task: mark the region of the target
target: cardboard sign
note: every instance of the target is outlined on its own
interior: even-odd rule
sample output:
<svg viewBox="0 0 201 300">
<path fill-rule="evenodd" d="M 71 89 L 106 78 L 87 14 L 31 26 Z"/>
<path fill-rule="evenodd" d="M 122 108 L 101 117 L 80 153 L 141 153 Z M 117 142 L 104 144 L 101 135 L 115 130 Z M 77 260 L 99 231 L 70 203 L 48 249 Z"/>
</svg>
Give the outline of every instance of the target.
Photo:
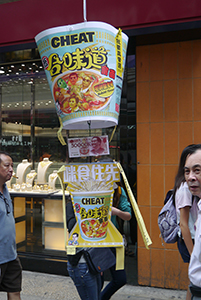
<svg viewBox="0 0 201 300">
<path fill-rule="evenodd" d="M 64 166 L 63 167 L 62 171 L 63 169 L 62 175 L 63 183 L 73 184 L 77 184 L 77 186 L 80 186 L 80 183 L 87 184 L 87 179 L 90 178 L 105 185 L 111 182 L 116 182 L 120 181 L 120 173 L 118 168 L 116 164 L 112 162 L 108 162 L 106 163 L 100 163 L 78 164 L 68 164 Z"/>
</svg>

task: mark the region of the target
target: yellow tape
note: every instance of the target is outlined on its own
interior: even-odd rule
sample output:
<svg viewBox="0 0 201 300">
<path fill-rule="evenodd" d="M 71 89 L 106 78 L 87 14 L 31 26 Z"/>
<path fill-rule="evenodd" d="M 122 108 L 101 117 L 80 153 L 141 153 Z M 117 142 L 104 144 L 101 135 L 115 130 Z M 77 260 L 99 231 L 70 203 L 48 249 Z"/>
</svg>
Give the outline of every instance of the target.
<svg viewBox="0 0 201 300">
<path fill-rule="evenodd" d="M 115 126 L 111 135 L 109 142 L 109 144 L 112 140 L 117 127 L 118 126 Z"/>
<path fill-rule="evenodd" d="M 124 269 L 124 260 L 125 252 L 124 247 L 117 247 L 116 250 L 116 270 L 120 270 Z"/>
<path fill-rule="evenodd" d="M 120 163 L 119 162 L 115 162 L 119 170 L 122 175 L 127 191 L 133 208 L 138 224 L 144 243 L 147 249 L 149 249 L 149 247 L 148 246 L 152 244 L 152 242 L 148 233 L 145 226 L 144 221 L 141 214 L 136 201 L 133 195 L 132 191 L 130 187 L 124 171 Z"/>
<path fill-rule="evenodd" d="M 123 63 L 122 46 L 122 31 L 119 27 L 119 30 L 115 38 L 116 57 L 116 68 L 117 76 L 122 77 L 123 71 Z"/>
<path fill-rule="evenodd" d="M 68 233 L 67 225 L 66 220 L 66 207 L 65 194 L 65 190 L 63 182 L 63 172 L 65 171 L 65 167 L 64 165 L 57 171 L 59 172 L 57 172 L 60 183 L 62 188 L 63 196 L 62 202 L 63 212 L 64 229 L 64 234 L 65 248 L 67 247 Z"/>
<path fill-rule="evenodd" d="M 60 127 L 57 133 L 58 138 L 60 142 L 62 145 L 66 145 L 66 143 L 63 137 L 62 132 L 63 126 L 61 118 L 59 116 Z"/>
</svg>

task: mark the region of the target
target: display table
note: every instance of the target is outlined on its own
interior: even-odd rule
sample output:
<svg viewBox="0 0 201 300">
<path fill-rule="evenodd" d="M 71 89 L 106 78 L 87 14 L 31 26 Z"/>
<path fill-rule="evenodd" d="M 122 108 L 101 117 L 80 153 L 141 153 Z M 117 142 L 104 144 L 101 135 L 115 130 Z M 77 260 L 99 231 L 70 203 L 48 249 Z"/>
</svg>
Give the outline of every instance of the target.
<svg viewBox="0 0 201 300">
<path fill-rule="evenodd" d="M 42 192 L 27 191 L 21 192 L 23 191 L 18 191 L 10 190 L 9 192 L 12 198 L 13 197 L 28 197 L 39 198 L 43 197 L 41 198 L 47 197 L 47 198 L 54 194 L 55 192 L 60 198 L 60 194 L 58 194 L 59 190 L 53 191 L 48 193 Z"/>
</svg>

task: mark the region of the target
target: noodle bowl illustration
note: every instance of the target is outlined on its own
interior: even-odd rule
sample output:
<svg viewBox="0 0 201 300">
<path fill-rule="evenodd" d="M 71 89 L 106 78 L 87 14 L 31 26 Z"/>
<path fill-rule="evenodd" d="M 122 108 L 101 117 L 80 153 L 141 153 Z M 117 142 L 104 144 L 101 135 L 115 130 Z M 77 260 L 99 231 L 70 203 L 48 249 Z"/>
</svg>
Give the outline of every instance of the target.
<svg viewBox="0 0 201 300">
<path fill-rule="evenodd" d="M 67 72 L 63 74 L 56 79 L 53 84 L 53 92 L 55 103 L 59 103 L 61 112 L 65 114 L 69 114 L 74 112 L 85 111 L 101 110 L 105 108 L 109 103 L 112 95 L 114 91 L 114 85 L 112 81 L 108 78 L 104 78 L 97 73 L 99 72 L 82 70 L 83 71 L 71 72 Z M 75 99 L 75 105 L 73 108 L 71 104 L 71 99 Z M 71 81 L 73 77 L 75 80 Z"/>
<path fill-rule="evenodd" d="M 96 219 L 84 219 L 86 220 L 82 220 L 81 223 L 82 234 L 87 238 L 93 239 L 105 238 L 107 231 L 107 229 L 108 221 L 104 221 L 100 222 L 100 220 Z"/>
</svg>

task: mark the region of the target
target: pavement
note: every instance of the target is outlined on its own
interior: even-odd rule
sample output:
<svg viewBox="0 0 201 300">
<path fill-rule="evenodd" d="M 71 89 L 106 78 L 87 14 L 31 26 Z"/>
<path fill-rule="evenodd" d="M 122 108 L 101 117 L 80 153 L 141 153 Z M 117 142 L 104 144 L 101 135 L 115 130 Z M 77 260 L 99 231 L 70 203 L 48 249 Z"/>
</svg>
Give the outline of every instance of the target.
<svg viewBox="0 0 201 300">
<path fill-rule="evenodd" d="M 64 276 L 41 273 L 27 271 L 23 271 L 22 278 L 23 278 L 22 287 L 21 300 L 44 300 L 46 299 L 51 300 L 78 300 L 80 299 L 77 292 L 72 280 L 69 276 Z M 134 300 L 149 300 L 185 300 L 186 291 L 181 290 L 177 290 L 165 289 L 149 287 L 139 286 L 126 285 L 116 292 L 110 300 L 127 300 L 125 299 Z M 7 298 L 6 293 L 0 293 L 0 300 L 6 300 Z"/>
</svg>

